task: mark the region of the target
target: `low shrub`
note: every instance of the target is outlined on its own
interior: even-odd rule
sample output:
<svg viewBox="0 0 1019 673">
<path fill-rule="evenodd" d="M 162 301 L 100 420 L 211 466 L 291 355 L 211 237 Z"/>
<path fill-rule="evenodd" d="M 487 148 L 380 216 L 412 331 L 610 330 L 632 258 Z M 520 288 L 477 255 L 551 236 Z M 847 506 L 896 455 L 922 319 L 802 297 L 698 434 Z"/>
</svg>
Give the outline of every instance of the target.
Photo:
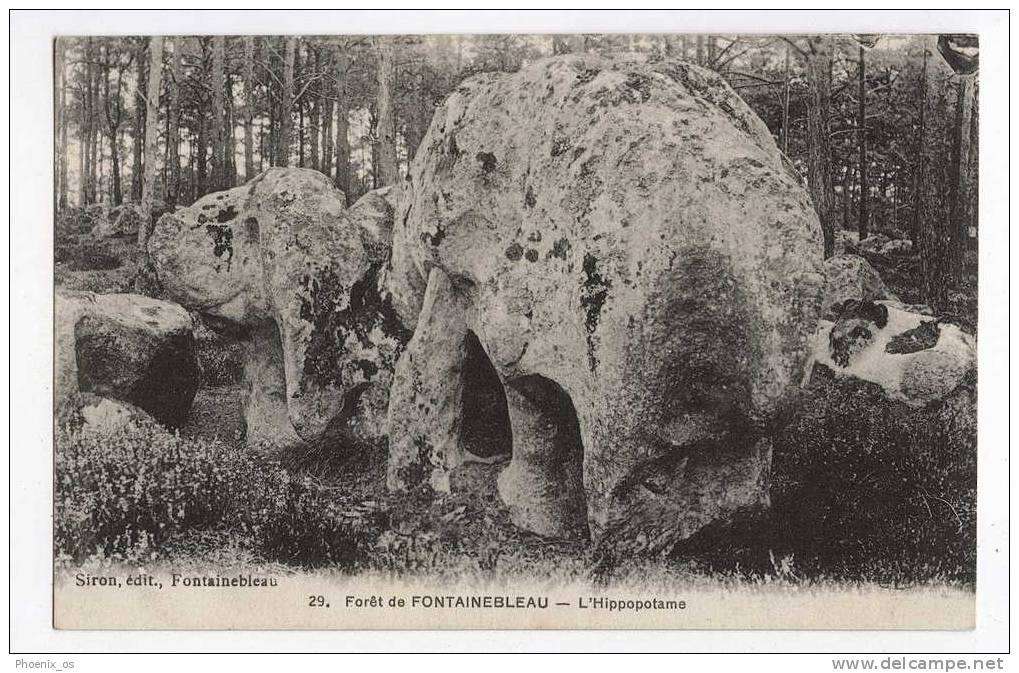
<svg viewBox="0 0 1019 673">
<path fill-rule="evenodd" d="M 55 234 L 58 241 L 64 238 L 71 236 L 89 233 L 98 221 L 94 210 L 90 211 L 85 208 L 76 206 L 68 208 L 62 212 L 57 214 L 56 219 Z"/>
<path fill-rule="evenodd" d="M 210 338 L 197 340 L 198 358 L 201 367 L 202 385 L 206 387 L 213 387 L 234 384 L 242 380 L 243 372 L 244 345 L 238 341 L 225 338 Z"/>
<path fill-rule="evenodd" d="M 268 560 L 306 567 L 336 566 L 350 568 L 364 561 L 374 548 L 375 542 L 386 523 L 385 513 L 373 506 L 361 506 L 348 500 L 327 497 L 322 488 L 308 481 L 288 480 L 281 481 L 273 494 L 258 501 L 262 507 L 243 515 L 261 555 Z"/>
<path fill-rule="evenodd" d="M 341 502 L 327 490 L 289 474 L 272 456 L 218 442 L 181 438 L 154 424 L 137 424 L 101 434 L 85 429 L 63 429 L 57 437 L 55 475 L 55 553 L 64 562 L 79 562 L 94 556 L 129 562 L 165 557 L 173 551 L 170 546 L 190 533 L 218 529 L 231 530 L 263 559 L 302 565 L 353 565 L 378 536 L 379 517 L 372 511 L 358 511 L 356 503 Z"/>
<path fill-rule="evenodd" d="M 119 268 L 123 264 L 122 260 L 108 251 L 87 244 L 75 246 L 63 246 L 56 249 L 56 261 L 64 265 L 71 270 L 76 271 L 99 270 L 110 270 Z"/>
<path fill-rule="evenodd" d="M 228 324 L 217 324 L 210 318 L 198 312 L 191 312 L 195 328 L 195 335 L 203 387 L 216 387 L 238 383 L 242 380 L 245 346 L 243 341 L 244 335 L 243 331 L 233 328 Z"/>
<path fill-rule="evenodd" d="M 126 426 L 109 434 L 82 430 L 65 430 L 58 438 L 56 456 L 56 524 L 55 541 L 58 552 L 77 560 L 95 554 L 127 559 L 140 550 L 159 545 L 171 536 L 189 528 L 207 527 L 221 521 L 228 510 L 230 488 L 236 483 L 238 462 L 228 454 L 221 455 L 218 445 L 184 441 L 151 423 L 138 427 Z"/>
<path fill-rule="evenodd" d="M 870 252 L 861 253 L 878 272 L 889 289 L 902 301 L 908 304 L 925 304 L 926 300 L 922 292 L 922 270 L 920 257 L 917 252 L 888 255 Z M 948 303 L 938 312 L 938 316 L 942 321 L 957 324 L 964 330 L 972 334 L 977 334 L 977 303 L 978 296 L 977 273 L 977 261 L 972 255 L 968 255 L 962 269 L 961 276 L 948 291 Z"/>
<path fill-rule="evenodd" d="M 676 548 L 679 556 L 699 559 L 715 570 L 771 574 L 780 566 L 788 573 L 843 580 L 904 584 L 945 581 L 970 585 L 976 580 L 976 419 L 972 396 L 976 381 L 969 380 L 947 400 L 919 410 L 888 401 L 878 387 L 855 381 L 817 377 L 798 412 L 774 440 L 772 509 L 727 526 L 708 529 Z"/>
<path fill-rule="evenodd" d="M 59 264 L 54 270 L 54 280 L 57 287 L 73 291 L 89 291 L 103 294 L 133 292 L 134 288 L 133 282 L 135 271 L 134 266 L 123 266 L 110 270 L 75 271 Z"/>
</svg>

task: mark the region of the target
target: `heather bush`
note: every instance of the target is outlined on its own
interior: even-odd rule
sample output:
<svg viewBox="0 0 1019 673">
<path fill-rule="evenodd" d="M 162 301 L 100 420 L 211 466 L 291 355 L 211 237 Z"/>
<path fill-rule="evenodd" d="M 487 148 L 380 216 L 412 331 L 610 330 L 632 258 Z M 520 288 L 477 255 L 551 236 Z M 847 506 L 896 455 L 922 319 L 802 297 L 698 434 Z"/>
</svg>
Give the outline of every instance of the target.
<svg viewBox="0 0 1019 673">
<path fill-rule="evenodd" d="M 239 340 L 226 335 L 219 334 L 207 327 L 198 316 L 196 323 L 196 337 L 199 363 L 201 369 L 202 383 L 203 387 L 213 387 L 233 384 L 239 382 L 243 375 L 244 344 Z"/>
<path fill-rule="evenodd" d="M 90 210 L 82 207 L 74 206 L 56 215 L 55 232 L 57 241 L 70 236 L 89 233 L 99 220 L 99 213 L 94 209 Z"/>
<path fill-rule="evenodd" d="M 329 564 L 349 567 L 374 542 L 378 517 L 369 512 L 358 514 L 356 504 L 339 502 L 329 491 L 290 474 L 272 456 L 220 442 L 181 438 L 154 424 L 139 424 L 101 433 L 87 429 L 65 429 L 58 433 L 55 470 L 55 552 L 59 560 L 79 562 L 94 556 L 127 563 L 166 557 L 173 551 L 172 546 L 192 533 L 213 530 L 228 530 L 264 560 L 311 566 Z"/>
<path fill-rule="evenodd" d="M 78 271 L 70 269 L 62 265 L 57 265 L 54 270 L 54 278 L 56 286 L 70 291 L 87 291 L 106 294 L 111 293 L 134 292 L 133 281 L 135 273 L 134 265 L 126 265 L 110 270 L 96 270 Z"/>
<path fill-rule="evenodd" d="M 704 561 L 711 570 L 739 570 L 764 574 L 783 564 L 794 575 L 899 584 L 948 581 L 969 586 L 976 578 L 976 419 L 974 401 L 975 380 L 971 378 L 950 397 L 923 409 L 912 409 L 903 404 L 889 402 L 878 387 L 861 382 L 817 376 L 802 405 L 774 441 L 772 509 L 726 526 L 713 527 L 683 544 L 676 554 Z"/>
<path fill-rule="evenodd" d="M 56 242 L 54 252 L 56 263 L 74 271 L 93 270 L 109 270 L 118 268 L 124 263 L 122 257 L 124 250 L 123 244 L 92 240 L 87 234 L 80 237 L 72 237 Z"/>
</svg>

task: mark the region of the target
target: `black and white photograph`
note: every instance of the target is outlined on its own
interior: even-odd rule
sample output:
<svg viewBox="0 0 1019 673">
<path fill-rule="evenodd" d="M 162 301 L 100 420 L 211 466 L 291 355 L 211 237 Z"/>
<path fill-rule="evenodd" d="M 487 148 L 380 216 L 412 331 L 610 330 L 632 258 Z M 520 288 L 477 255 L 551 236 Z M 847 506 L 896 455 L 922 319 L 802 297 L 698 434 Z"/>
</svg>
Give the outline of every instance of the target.
<svg viewBox="0 0 1019 673">
<path fill-rule="evenodd" d="M 53 34 L 52 85 L 52 628 L 57 630 L 290 629 L 619 629 L 972 630 L 977 621 L 978 554 L 978 370 L 981 204 L 982 36 L 974 32 L 689 32 L 664 26 L 661 32 L 375 32 L 170 32 L 154 21 L 148 30 Z"/>
</svg>

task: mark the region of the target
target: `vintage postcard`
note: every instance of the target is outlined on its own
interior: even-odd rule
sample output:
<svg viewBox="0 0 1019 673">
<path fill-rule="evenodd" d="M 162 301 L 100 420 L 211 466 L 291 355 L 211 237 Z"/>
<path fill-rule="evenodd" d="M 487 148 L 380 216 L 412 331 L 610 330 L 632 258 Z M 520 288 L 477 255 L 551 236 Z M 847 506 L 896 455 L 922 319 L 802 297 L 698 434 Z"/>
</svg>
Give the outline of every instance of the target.
<svg viewBox="0 0 1019 673">
<path fill-rule="evenodd" d="M 975 34 L 161 34 L 155 25 L 143 34 L 62 34 L 54 37 L 54 283 L 53 626 L 57 629 L 973 629 L 977 575 L 977 283 L 981 37 Z"/>
</svg>

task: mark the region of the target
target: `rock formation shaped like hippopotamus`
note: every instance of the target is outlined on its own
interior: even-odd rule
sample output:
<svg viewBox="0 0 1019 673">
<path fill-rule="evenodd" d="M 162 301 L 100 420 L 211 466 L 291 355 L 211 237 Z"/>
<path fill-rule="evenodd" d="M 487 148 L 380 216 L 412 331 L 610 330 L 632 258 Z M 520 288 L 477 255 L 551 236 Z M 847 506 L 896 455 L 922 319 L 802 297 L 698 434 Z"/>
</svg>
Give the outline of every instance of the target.
<svg viewBox="0 0 1019 673">
<path fill-rule="evenodd" d="M 820 227 L 807 195 L 762 122 L 719 76 L 687 63 L 611 60 L 590 55 L 541 60 L 514 74 L 484 74 L 466 81 L 438 109 L 410 169 L 396 221 L 392 266 L 387 282 L 395 306 L 416 331 L 398 363 L 390 396 L 389 488 L 405 490 L 425 481 L 438 490 L 449 489 L 449 473 L 466 458 L 459 441 L 464 407 L 464 362 L 471 342 L 480 343 L 504 387 L 512 433 L 512 459 L 497 481 L 514 523 L 543 535 L 585 537 L 657 550 L 743 508 L 767 505 L 771 452 L 768 429 L 798 387 L 820 309 L 823 287 Z"/>
<path fill-rule="evenodd" d="M 372 406 L 378 408 L 380 434 L 392 368 L 408 334 L 379 295 L 378 277 L 389 256 L 393 210 L 387 190 L 372 191 L 347 210 L 344 196 L 322 173 L 298 168 L 270 168 L 241 187 L 205 196 L 188 208 L 161 216 L 148 244 L 158 279 L 170 297 L 188 307 L 247 332 L 249 347 L 245 365 L 247 441 L 284 447 L 348 436 L 354 431 L 371 433 Z M 355 422 L 362 414 L 370 418 L 365 422 Z"/>
</svg>

